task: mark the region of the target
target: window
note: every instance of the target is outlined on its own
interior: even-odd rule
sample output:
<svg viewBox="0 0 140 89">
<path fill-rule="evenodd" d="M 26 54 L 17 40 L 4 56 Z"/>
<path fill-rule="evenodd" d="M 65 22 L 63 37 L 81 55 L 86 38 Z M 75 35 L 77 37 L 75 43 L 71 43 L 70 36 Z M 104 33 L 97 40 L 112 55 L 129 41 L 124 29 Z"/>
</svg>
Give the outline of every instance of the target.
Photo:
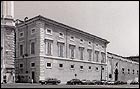
<svg viewBox="0 0 140 89">
<path fill-rule="evenodd" d="M 80 70 L 83 70 L 83 66 L 80 66 Z"/>
<path fill-rule="evenodd" d="M 133 70 L 133 75 L 135 72 L 135 70 Z"/>
<path fill-rule="evenodd" d="M 137 74 L 139 74 L 139 71 L 137 69 Z"/>
<path fill-rule="evenodd" d="M 91 66 L 89 66 L 89 69 L 91 69 Z"/>
<path fill-rule="evenodd" d="M 24 32 L 20 32 L 19 34 L 19 38 L 25 37 L 24 36 Z"/>
<path fill-rule="evenodd" d="M 52 29 L 48 28 L 46 30 L 46 34 L 52 34 Z"/>
<path fill-rule="evenodd" d="M 31 63 L 31 67 L 35 67 L 35 63 Z"/>
<path fill-rule="evenodd" d="M 99 51 L 95 51 L 95 56 L 96 62 L 99 62 Z"/>
<path fill-rule="evenodd" d="M 50 56 L 52 55 L 52 41 L 48 40 L 46 42 L 46 46 L 45 51 L 46 49 L 46 54 Z"/>
<path fill-rule="evenodd" d="M 98 71 L 98 67 L 96 67 L 96 71 Z"/>
<path fill-rule="evenodd" d="M 85 59 L 82 57 L 84 57 L 83 52 L 84 52 L 84 48 L 80 47 L 79 49 L 80 53 L 80 60 L 81 60 Z"/>
<path fill-rule="evenodd" d="M 122 72 L 124 75 L 124 68 L 122 68 Z"/>
<path fill-rule="evenodd" d="M 59 34 L 59 37 L 63 38 L 64 36 L 64 35 L 61 31 Z"/>
<path fill-rule="evenodd" d="M 128 74 L 130 74 L 130 69 L 128 69 Z"/>
<path fill-rule="evenodd" d="M 75 55 L 74 56 L 75 53 L 74 52 L 75 46 L 71 45 L 70 46 L 70 58 L 73 59 L 74 59 Z"/>
<path fill-rule="evenodd" d="M 70 40 L 74 41 L 74 36 L 71 36 Z"/>
<path fill-rule="evenodd" d="M 46 68 L 51 68 L 52 67 L 51 63 L 46 63 Z"/>
<path fill-rule="evenodd" d="M 88 61 L 91 61 L 91 56 L 92 58 L 91 54 L 92 56 L 92 50 L 90 49 L 87 50 L 88 54 Z"/>
<path fill-rule="evenodd" d="M 88 42 L 88 45 L 91 46 L 91 42 Z"/>
<path fill-rule="evenodd" d="M 35 54 L 35 42 L 31 42 L 31 54 Z"/>
<path fill-rule="evenodd" d="M 34 34 L 35 32 L 35 28 L 31 29 L 31 34 Z"/>
<path fill-rule="evenodd" d="M 64 57 L 64 43 L 58 43 L 58 56 L 60 57 Z"/>
<path fill-rule="evenodd" d="M 96 45 L 97 46 L 98 46 L 97 42 Z"/>
<path fill-rule="evenodd" d="M 106 61 L 105 53 L 101 52 L 102 57 L 102 61 L 100 62 L 105 63 Z"/>
<path fill-rule="evenodd" d="M 74 69 L 74 65 L 71 65 L 71 69 Z"/>
<path fill-rule="evenodd" d="M 112 78 L 112 74 L 109 74 L 109 78 Z"/>
<path fill-rule="evenodd" d="M 23 68 L 23 64 L 20 64 L 20 68 Z"/>
<path fill-rule="evenodd" d="M 23 56 L 23 45 L 20 45 L 19 48 L 20 52 L 20 56 Z"/>
<path fill-rule="evenodd" d="M 102 46 L 102 48 L 105 48 L 105 46 Z"/>
<path fill-rule="evenodd" d="M 102 70 L 104 70 L 104 67 L 102 67 Z"/>
<path fill-rule="evenodd" d="M 83 43 L 85 41 L 82 39 L 80 39 L 80 43 Z"/>
<path fill-rule="evenodd" d="M 63 64 L 59 64 L 59 67 L 62 68 L 63 66 Z"/>
</svg>

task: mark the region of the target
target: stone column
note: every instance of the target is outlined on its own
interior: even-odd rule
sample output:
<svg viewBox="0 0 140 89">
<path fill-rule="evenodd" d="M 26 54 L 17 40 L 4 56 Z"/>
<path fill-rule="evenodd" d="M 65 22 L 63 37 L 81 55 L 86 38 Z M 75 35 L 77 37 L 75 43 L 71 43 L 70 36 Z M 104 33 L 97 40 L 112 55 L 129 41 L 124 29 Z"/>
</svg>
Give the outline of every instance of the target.
<svg viewBox="0 0 140 89">
<path fill-rule="evenodd" d="M 14 17 L 14 1 L 1 1 L 1 17 L 6 18 L 13 19 Z"/>
</svg>

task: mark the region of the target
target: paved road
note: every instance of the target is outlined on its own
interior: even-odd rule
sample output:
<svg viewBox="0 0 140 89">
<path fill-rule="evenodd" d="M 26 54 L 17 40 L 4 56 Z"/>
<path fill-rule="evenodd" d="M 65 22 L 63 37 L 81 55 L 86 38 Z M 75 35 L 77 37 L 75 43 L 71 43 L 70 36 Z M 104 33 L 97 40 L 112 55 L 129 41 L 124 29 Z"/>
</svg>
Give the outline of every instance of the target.
<svg viewBox="0 0 140 89">
<path fill-rule="evenodd" d="M 1 88 L 139 88 L 139 85 L 67 85 L 63 84 L 57 85 L 44 85 L 36 84 L 22 83 L 17 83 L 15 84 L 1 84 Z"/>
</svg>

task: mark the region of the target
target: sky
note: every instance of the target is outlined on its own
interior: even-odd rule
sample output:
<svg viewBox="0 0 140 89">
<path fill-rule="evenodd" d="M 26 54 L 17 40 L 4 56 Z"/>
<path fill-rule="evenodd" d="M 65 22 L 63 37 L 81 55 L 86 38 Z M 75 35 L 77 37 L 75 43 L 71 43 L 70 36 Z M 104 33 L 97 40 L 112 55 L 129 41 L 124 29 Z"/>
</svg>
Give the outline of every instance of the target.
<svg viewBox="0 0 140 89">
<path fill-rule="evenodd" d="M 139 55 L 139 2 L 137 1 L 15 1 L 14 5 L 15 11 L 15 19 L 19 19 L 23 20 L 26 17 L 31 18 L 36 16 L 41 15 L 45 17 L 67 25 L 84 31 L 92 34 L 107 40 L 110 42 L 107 47 L 107 51 L 116 54 L 123 56 L 134 56 Z"/>
</svg>

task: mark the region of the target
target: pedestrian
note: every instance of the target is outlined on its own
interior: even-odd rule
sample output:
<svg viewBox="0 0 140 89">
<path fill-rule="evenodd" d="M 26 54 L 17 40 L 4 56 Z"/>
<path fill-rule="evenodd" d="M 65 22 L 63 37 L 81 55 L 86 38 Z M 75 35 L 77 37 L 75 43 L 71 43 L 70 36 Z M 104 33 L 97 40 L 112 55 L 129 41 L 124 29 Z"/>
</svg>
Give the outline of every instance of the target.
<svg viewBox="0 0 140 89">
<path fill-rule="evenodd" d="M 33 85 L 33 78 L 31 81 Z"/>
</svg>

